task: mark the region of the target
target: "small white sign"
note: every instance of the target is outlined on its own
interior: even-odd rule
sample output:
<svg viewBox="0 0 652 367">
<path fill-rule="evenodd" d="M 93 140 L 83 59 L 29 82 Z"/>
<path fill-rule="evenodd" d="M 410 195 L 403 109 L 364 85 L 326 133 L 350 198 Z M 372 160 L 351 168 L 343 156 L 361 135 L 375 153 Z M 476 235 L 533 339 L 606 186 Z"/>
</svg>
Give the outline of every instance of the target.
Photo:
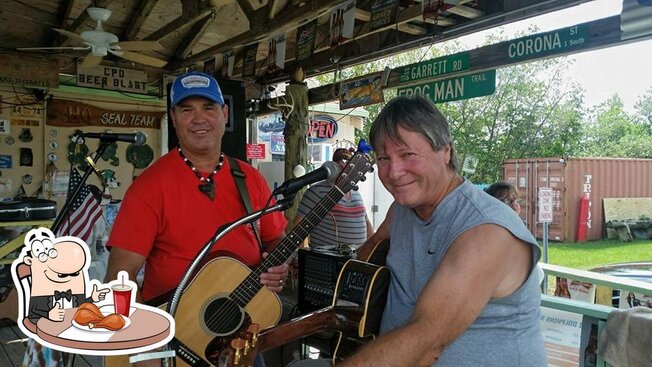
<svg viewBox="0 0 652 367">
<path fill-rule="evenodd" d="M 552 188 L 546 187 L 540 187 L 538 191 L 538 202 L 539 210 L 538 221 L 541 223 L 551 223 L 553 220 L 553 192 Z"/>
<path fill-rule="evenodd" d="M 78 65 L 77 70 L 77 86 L 136 93 L 147 94 L 147 75 L 146 71 L 127 69 L 109 66 L 99 66 L 91 68 L 84 68 Z"/>
<path fill-rule="evenodd" d="M 5 119 L 0 119 L 0 134 L 7 135 L 11 133 L 9 120 Z"/>
</svg>

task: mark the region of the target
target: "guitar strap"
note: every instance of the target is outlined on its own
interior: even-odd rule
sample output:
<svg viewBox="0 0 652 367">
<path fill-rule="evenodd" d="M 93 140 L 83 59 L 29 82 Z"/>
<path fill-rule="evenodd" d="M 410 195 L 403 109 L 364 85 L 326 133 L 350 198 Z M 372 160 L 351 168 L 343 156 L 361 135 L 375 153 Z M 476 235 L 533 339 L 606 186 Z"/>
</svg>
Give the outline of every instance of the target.
<svg viewBox="0 0 652 367">
<path fill-rule="evenodd" d="M 247 213 L 249 215 L 252 211 L 251 202 L 245 181 L 246 175 L 240 168 L 238 161 L 230 156 L 227 156 L 229 163 L 232 175 L 234 179 L 236 186 L 238 190 Z M 250 223 L 253 231 L 258 242 L 261 254 L 265 251 L 257 228 L 255 223 Z"/>
</svg>

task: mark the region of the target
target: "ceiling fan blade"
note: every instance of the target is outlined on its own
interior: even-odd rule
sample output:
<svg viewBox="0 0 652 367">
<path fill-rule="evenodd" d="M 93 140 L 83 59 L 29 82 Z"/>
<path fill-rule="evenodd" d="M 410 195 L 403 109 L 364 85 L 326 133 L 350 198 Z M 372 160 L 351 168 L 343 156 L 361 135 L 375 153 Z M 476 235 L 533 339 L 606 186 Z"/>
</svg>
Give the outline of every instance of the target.
<svg viewBox="0 0 652 367">
<path fill-rule="evenodd" d="M 87 50 L 91 49 L 91 46 L 78 46 L 76 47 L 26 47 L 16 48 L 16 50 L 26 51 L 31 50 Z"/>
<path fill-rule="evenodd" d="M 161 68 L 167 64 L 167 61 L 163 60 L 153 57 L 133 52 L 129 51 L 110 51 L 114 54 L 125 59 L 136 62 L 142 64 L 147 65 L 158 68 Z"/>
<path fill-rule="evenodd" d="M 88 53 L 84 58 L 80 66 L 84 68 L 92 68 L 99 65 L 103 58 L 102 56 L 97 56 L 92 53 Z"/>
<path fill-rule="evenodd" d="M 112 46 L 118 46 L 120 50 L 133 51 L 150 51 L 163 50 L 162 45 L 155 41 L 122 41 L 111 45 Z"/>
<path fill-rule="evenodd" d="M 53 30 L 59 33 L 68 37 L 82 42 L 86 42 L 79 34 L 65 30 L 56 28 L 53 28 Z"/>
</svg>

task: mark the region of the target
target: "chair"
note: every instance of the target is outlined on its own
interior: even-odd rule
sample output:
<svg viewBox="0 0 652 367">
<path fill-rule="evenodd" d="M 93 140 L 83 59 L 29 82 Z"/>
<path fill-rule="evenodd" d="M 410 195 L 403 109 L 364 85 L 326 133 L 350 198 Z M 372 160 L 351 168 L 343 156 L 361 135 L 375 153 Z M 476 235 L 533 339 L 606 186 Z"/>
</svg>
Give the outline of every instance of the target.
<svg viewBox="0 0 652 367">
<path fill-rule="evenodd" d="M 23 301 L 23 318 L 22 322 L 26 329 L 35 334 L 36 334 L 36 325 L 27 317 L 29 313 L 29 305 L 31 286 L 31 268 L 25 263 L 21 262 L 21 263 L 17 265 L 15 269 L 16 273 L 16 277 L 19 281 L 19 287 L 18 291 L 22 293 Z"/>
</svg>

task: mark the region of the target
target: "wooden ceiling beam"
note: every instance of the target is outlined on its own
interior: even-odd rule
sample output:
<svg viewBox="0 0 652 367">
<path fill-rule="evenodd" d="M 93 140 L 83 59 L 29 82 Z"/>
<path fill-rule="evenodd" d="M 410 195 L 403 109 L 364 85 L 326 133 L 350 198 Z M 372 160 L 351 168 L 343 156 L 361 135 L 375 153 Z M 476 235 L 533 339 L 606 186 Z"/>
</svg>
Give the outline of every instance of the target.
<svg viewBox="0 0 652 367">
<path fill-rule="evenodd" d="M 183 15 L 179 17 L 146 37 L 142 40 L 153 41 L 159 41 L 177 32 L 182 28 L 187 27 L 215 13 L 214 7 L 204 9 L 199 13 L 195 16 L 187 17 Z"/>
<path fill-rule="evenodd" d="M 460 5 L 449 8 L 446 12 L 458 15 L 467 18 L 471 19 L 475 19 L 485 15 L 483 11 L 464 5 Z"/>
<path fill-rule="evenodd" d="M 244 14 L 247 18 L 249 23 L 249 31 L 256 33 L 263 31 L 265 29 L 267 22 L 267 7 L 261 7 L 255 11 L 248 0 L 237 0 L 237 2 Z"/>
<path fill-rule="evenodd" d="M 279 3 L 277 0 L 268 0 L 267 7 L 266 6 L 267 12 L 266 19 L 274 19 L 275 16 L 277 12 L 275 11 L 278 9 L 276 9 Z"/>
<path fill-rule="evenodd" d="M 67 27 L 68 21 L 70 18 L 72 10 L 74 6 L 75 0 L 65 0 L 60 9 L 61 9 L 60 16 L 61 21 L 60 22 L 60 29 L 66 29 Z M 54 32 L 54 37 L 52 42 L 52 46 L 55 47 L 61 44 L 65 41 L 66 37 L 58 33 Z"/>
<path fill-rule="evenodd" d="M 206 59 L 213 55 L 224 52 L 237 46 L 243 46 L 254 42 L 258 42 L 273 35 L 298 27 L 302 22 L 316 18 L 324 12 L 342 3 L 342 0 L 311 0 L 306 5 L 299 7 L 292 6 L 290 2 L 284 12 L 279 13 L 279 16 L 270 21 L 265 29 L 258 32 L 246 31 L 226 41 L 205 50 L 182 61 L 181 66 L 187 66 Z"/>
<path fill-rule="evenodd" d="M 92 5 L 87 6 L 77 19 L 75 19 L 70 27 L 65 30 L 75 33 L 80 33 L 79 31 L 84 24 L 91 19 L 86 10 L 90 7 L 92 7 Z M 106 8 L 113 0 L 96 0 L 94 5 L 95 7 Z M 58 46 L 64 46 L 69 38 L 65 38 Z"/>
<path fill-rule="evenodd" d="M 196 44 L 201 38 L 215 18 L 215 14 L 214 14 L 199 21 L 193 26 L 180 43 L 178 48 L 174 52 L 173 56 L 179 55 L 178 58 L 183 59 L 187 57 L 191 53 L 193 48 Z"/>
<path fill-rule="evenodd" d="M 147 19 L 158 0 L 141 0 L 138 5 L 137 9 L 132 15 L 128 25 L 126 29 L 123 33 L 126 40 L 134 40 L 136 36 Z"/>
</svg>

